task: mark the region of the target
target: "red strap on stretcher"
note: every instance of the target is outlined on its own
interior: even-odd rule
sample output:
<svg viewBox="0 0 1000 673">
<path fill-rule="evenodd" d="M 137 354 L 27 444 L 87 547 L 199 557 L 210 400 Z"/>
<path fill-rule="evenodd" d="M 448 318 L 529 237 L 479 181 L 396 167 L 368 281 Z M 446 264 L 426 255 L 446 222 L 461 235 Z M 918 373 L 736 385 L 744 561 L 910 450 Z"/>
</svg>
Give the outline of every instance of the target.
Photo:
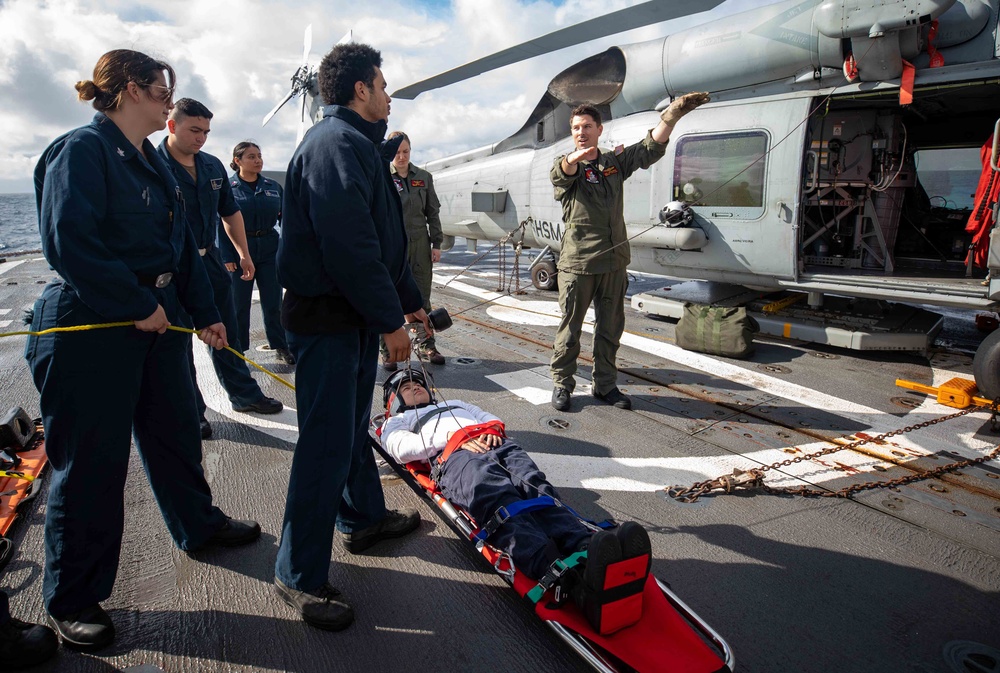
<svg viewBox="0 0 1000 673">
<path fill-rule="evenodd" d="M 437 463 L 442 464 L 447 460 L 454 451 L 467 442 L 484 435 L 494 435 L 502 438 L 506 438 L 504 423 L 498 420 L 464 427 L 454 433 L 448 441 L 444 451 L 437 457 Z"/>
</svg>

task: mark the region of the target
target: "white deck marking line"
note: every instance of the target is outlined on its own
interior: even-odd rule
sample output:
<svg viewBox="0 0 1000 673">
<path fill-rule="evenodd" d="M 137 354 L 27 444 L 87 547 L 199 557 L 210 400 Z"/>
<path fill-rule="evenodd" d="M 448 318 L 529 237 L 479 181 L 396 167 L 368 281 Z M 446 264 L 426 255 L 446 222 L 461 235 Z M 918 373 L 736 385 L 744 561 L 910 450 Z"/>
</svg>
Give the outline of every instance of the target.
<svg viewBox="0 0 1000 673">
<path fill-rule="evenodd" d="M 13 320 L 2 320 L 4 321 L 0 321 L 0 329 L 8 327 L 13 323 Z"/>
<path fill-rule="evenodd" d="M 536 406 L 551 402 L 552 389 L 551 378 L 545 365 L 536 368 L 500 374 L 487 375 L 486 378 L 501 386 L 513 394 Z M 591 383 L 579 377 L 574 377 L 577 383 L 572 396 L 576 397 L 591 394 Z"/>
<path fill-rule="evenodd" d="M 875 409 L 753 371 L 694 352 L 686 351 L 675 345 L 625 332 L 622 338 L 622 344 L 695 370 L 816 409 L 830 412 L 865 426 L 870 434 L 878 434 L 896 429 L 902 421 Z M 908 436 L 893 438 L 893 442 L 904 449 L 911 448 L 920 452 L 935 453 L 940 450 L 972 449 L 964 452 L 971 456 L 981 455 L 981 449 L 992 448 L 995 444 L 973 437 L 982 424 L 984 412 L 977 412 L 942 426 L 933 426 L 915 432 Z M 439 276 L 434 279 L 439 282 L 451 281 L 450 288 L 474 296 L 481 301 L 494 300 L 494 305 L 517 309 L 528 303 L 533 314 L 543 313 L 546 307 L 538 304 L 547 304 L 549 316 L 558 318 L 559 311 L 557 302 L 526 302 L 495 292 L 481 289 L 445 276 Z M 955 410 L 929 401 L 923 413 L 938 415 L 953 414 Z M 583 329 L 592 334 L 593 326 L 585 324 Z M 922 441 L 918 444 L 912 437 L 919 437 Z"/>
<path fill-rule="evenodd" d="M 785 459 L 788 455 L 774 448 L 746 453 L 742 456 L 730 455 L 687 457 L 660 457 L 648 458 L 628 457 L 608 458 L 533 452 L 531 457 L 556 487 L 589 489 L 603 491 L 655 492 L 673 485 L 686 485 L 731 473 L 734 468 L 746 470 Z M 852 477 L 842 470 L 828 469 L 817 473 L 816 463 L 804 463 L 783 468 L 783 472 L 773 472 L 768 475 L 768 484 L 772 486 L 793 487 L 805 484 L 820 484 Z M 872 466 L 876 461 L 854 453 L 853 459 L 840 462 L 863 472 L 872 472 Z M 818 450 L 826 444 L 818 443 L 801 447 L 808 451 Z M 884 473 L 878 473 L 881 478 L 886 478 Z M 796 478 L 795 473 L 807 480 Z"/>
<path fill-rule="evenodd" d="M 6 273 L 20 265 L 24 263 L 29 260 L 22 259 L 17 261 L 7 262 L 0 264 L 0 275 Z"/>
<path fill-rule="evenodd" d="M 244 413 L 234 411 L 227 395 L 217 377 L 207 350 L 199 340 L 194 345 L 194 355 L 198 376 L 198 384 L 207 406 L 221 415 L 232 420 L 257 429 L 271 436 L 293 443 L 297 442 L 298 434 L 296 409 L 286 405 L 279 414 L 267 415 Z M 266 385 L 262 387 L 267 395 Z"/>
<path fill-rule="evenodd" d="M 0 315 L 5 315 L 9 314 L 12 310 L 13 309 L 0 309 Z"/>
</svg>

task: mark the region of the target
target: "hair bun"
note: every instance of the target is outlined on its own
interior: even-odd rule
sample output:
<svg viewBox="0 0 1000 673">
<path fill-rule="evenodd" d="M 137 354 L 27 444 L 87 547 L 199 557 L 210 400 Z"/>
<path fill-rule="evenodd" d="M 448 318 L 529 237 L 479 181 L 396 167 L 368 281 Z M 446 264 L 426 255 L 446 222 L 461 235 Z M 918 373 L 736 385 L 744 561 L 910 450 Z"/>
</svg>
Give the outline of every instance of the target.
<svg viewBox="0 0 1000 673">
<path fill-rule="evenodd" d="M 86 80 L 82 81 L 78 81 L 75 86 L 78 93 L 79 100 L 84 101 L 92 100 L 97 98 L 101 91 L 92 80 Z"/>
</svg>

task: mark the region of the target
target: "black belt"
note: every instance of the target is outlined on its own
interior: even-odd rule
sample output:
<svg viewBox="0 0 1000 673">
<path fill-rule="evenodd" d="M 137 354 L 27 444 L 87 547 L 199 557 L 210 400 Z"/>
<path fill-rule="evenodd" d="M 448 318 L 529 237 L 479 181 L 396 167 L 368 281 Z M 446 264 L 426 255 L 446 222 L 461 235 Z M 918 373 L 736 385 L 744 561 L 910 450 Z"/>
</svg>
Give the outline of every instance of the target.
<svg viewBox="0 0 1000 673">
<path fill-rule="evenodd" d="M 246 231 L 246 237 L 263 237 L 275 231 L 273 228 L 268 230 Z"/>
<path fill-rule="evenodd" d="M 135 274 L 140 285 L 148 287 L 164 288 L 170 285 L 174 276 L 174 272 L 167 272 L 156 275 Z"/>
</svg>

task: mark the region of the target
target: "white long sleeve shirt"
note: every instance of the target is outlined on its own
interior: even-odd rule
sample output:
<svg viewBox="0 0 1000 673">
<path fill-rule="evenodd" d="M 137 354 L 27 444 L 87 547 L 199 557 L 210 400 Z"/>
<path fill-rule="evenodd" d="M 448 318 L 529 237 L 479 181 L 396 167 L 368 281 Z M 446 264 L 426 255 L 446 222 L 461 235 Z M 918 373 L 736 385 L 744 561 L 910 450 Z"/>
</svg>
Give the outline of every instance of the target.
<svg viewBox="0 0 1000 673">
<path fill-rule="evenodd" d="M 402 464 L 415 461 L 429 461 L 443 451 L 447 445 L 449 434 L 462 428 L 477 424 L 501 420 L 476 406 L 459 400 L 449 400 L 417 409 L 411 409 L 391 417 L 383 425 L 380 439 L 383 447 L 397 461 Z M 445 407 L 456 407 L 437 414 L 420 429 L 419 433 L 414 431 L 420 419 Z"/>
</svg>

